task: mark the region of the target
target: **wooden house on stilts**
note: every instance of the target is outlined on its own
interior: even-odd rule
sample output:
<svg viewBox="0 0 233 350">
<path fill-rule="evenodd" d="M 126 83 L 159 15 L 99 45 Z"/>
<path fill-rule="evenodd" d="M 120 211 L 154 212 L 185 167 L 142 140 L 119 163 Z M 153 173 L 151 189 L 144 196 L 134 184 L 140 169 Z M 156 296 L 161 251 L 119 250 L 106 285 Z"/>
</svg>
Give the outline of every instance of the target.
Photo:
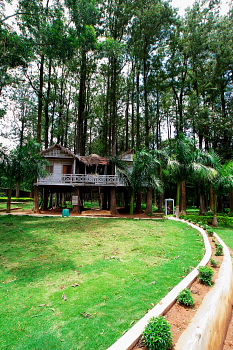
<svg viewBox="0 0 233 350">
<path fill-rule="evenodd" d="M 72 210 L 73 213 L 80 213 L 84 208 L 84 201 L 86 197 L 94 194 L 99 203 L 99 208 L 103 210 L 108 210 L 113 214 L 117 214 L 117 208 L 116 195 L 120 193 L 122 198 L 127 202 L 127 188 L 123 183 L 117 173 L 115 167 L 111 162 L 110 159 L 94 154 L 87 156 L 80 156 L 75 154 L 59 144 L 55 145 L 43 151 L 42 154 L 48 162 L 47 169 L 47 176 L 38 179 L 34 187 L 35 212 L 40 212 L 40 209 L 45 210 L 64 205 L 67 200 L 71 200 L 73 209 Z M 126 153 L 120 158 L 129 163 L 133 161 L 133 153 Z"/>
</svg>

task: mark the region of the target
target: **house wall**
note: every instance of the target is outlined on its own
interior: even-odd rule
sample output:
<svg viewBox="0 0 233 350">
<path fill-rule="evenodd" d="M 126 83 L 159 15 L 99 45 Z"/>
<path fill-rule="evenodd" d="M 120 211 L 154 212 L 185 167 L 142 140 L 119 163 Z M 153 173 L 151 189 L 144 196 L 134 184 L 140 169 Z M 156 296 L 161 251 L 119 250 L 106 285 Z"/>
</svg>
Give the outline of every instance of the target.
<svg viewBox="0 0 233 350">
<path fill-rule="evenodd" d="M 65 165 L 70 166 L 71 164 L 71 175 L 73 172 L 73 159 L 64 159 L 55 160 L 49 159 L 50 164 L 53 166 L 53 175 L 62 175 L 63 173 L 63 166 Z"/>
</svg>

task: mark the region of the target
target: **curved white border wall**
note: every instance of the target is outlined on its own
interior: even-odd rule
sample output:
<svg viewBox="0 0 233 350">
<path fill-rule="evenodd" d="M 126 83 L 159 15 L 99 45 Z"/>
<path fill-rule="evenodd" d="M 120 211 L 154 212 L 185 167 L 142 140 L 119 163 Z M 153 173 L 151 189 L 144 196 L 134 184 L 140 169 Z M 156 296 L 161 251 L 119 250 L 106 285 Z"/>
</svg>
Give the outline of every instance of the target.
<svg viewBox="0 0 233 350">
<path fill-rule="evenodd" d="M 223 262 L 220 268 L 219 274 L 214 286 L 204 299 L 200 308 L 189 327 L 183 332 L 176 345 L 175 350 L 221 350 L 222 348 L 229 324 L 232 310 L 233 294 L 232 260 L 229 251 L 227 247 L 217 234 L 213 235 L 218 239 L 219 243 L 223 246 L 224 252 Z"/>
<path fill-rule="evenodd" d="M 176 286 L 172 290 L 151 310 L 117 341 L 113 345 L 108 348 L 108 350 L 128 350 L 132 349 L 139 339 L 147 324 L 152 317 L 156 317 L 162 314 L 165 314 L 168 309 L 175 303 L 177 297 L 182 290 L 190 286 L 197 277 L 199 272 L 198 271 L 198 266 L 203 266 L 207 264 L 211 256 L 211 248 L 206 232 L 202 229 L 190 223 L 171 217 L 168 218 L 177 221 L 182 221 L 195 228 L 199 230 L 203 237 L 205 246 L 206 252 L 203 258 L 196 268 L 188 275 Z M 210 350 L 216 350 L 218 349 L 212 348 Z M 188 349 L 188 347 L 181 349 Z M 204 350 L 204 348 L 200 349 Z"/>
</svg>

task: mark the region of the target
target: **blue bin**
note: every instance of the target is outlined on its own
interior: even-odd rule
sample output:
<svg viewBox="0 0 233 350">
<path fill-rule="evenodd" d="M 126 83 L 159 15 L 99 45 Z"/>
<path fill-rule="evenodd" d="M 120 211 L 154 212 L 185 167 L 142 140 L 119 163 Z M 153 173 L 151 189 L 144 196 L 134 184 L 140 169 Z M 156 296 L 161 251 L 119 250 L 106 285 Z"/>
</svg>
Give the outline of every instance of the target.
<svg viewBox="0 0 233 350">
<path fill-rule="evenodd" d="M 69 209 L 63 209 L 62 212 L 62 217 L 70 217 L 70 213 Z"/>
</svg>

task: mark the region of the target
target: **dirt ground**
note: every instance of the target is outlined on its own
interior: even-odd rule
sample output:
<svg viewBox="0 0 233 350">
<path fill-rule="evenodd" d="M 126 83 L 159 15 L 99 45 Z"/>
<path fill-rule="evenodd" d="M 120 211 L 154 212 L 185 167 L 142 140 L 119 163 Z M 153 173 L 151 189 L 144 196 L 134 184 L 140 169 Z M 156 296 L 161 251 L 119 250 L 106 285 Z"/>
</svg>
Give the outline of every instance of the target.
<svg viewBox="0 0 233 350">
<path fill-rule="evenodd" d="M 131 215 L 127 212 L 120 208 L 117 215 L 111 215 L 110 211 L 104 210 L 94 209 L 90 210 L 86 210 L 79 214 L 73 213 L 71 210 L 70 216 L 73 217 L 86 217 L 84 216 L 91 217 L 91 216 L 98 217 L 114 217 L 125 218 L 146 219 L 154 219 L 163 218 L 164 214 L 165 213 L 156 213 L 150 216 L 149 216 L 143 212 L 144 213 L 136 213 L 133 215 Z M 62 216 L 62 208 L 55 208 L 48 210 L 44 211 L 40 211 L 41 216 L 42 215 L 57 216 Z M 32 215 L 34 214 L 36 216 L 32 210 L 23 210 L 20 208 L 15 209 L 11 213 L 15 215 Z M 3 210 L 0 214 L 5 214 Z"/>
</svg>

